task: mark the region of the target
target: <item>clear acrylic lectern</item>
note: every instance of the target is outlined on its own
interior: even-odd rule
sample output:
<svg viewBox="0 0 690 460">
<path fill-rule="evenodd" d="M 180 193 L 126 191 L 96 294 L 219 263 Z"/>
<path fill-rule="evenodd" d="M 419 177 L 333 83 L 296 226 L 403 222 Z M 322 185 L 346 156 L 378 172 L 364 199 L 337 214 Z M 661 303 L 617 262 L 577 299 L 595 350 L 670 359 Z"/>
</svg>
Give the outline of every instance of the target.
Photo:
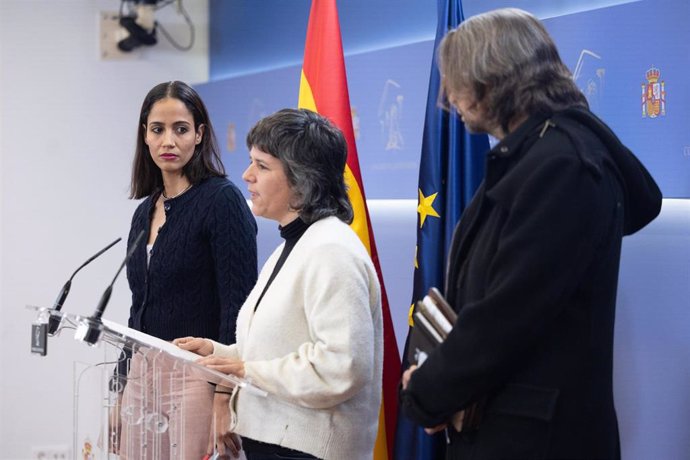
<svg viewBox="0 0 690 460">
<path fill-rule="evenodd" d="M 74 338 L 91 346 L 96 351 L 92 363 L 74 362 L 73 450 L 74 458 L 94 459 L 115 458 L 140 459 L 184 459 L 186 435 L 199 427 L 193 425 L 197 389 L 205 386 L 220 385 L 227 387 L 238 387 L 265 396 L 266 392 L 237 377 L 220 373 L 197 364 L 198 355 L 181 349 L 170 343 L 107 320 L 95 321 L 89 317 L 67 314 L 51 309 L 39 307 L 28 307 L 38 312 L 34 325 L 44 325 L 47 331 L 49 322 L 54 336 L 66 335 L 67 331 L 74 331 Z M 128 386 L 126 398 L 122 398 L 124 386 Z M 32 332 L 32 351 L 36 352 L 33 344 L 36 333 Z"/>
</svg>

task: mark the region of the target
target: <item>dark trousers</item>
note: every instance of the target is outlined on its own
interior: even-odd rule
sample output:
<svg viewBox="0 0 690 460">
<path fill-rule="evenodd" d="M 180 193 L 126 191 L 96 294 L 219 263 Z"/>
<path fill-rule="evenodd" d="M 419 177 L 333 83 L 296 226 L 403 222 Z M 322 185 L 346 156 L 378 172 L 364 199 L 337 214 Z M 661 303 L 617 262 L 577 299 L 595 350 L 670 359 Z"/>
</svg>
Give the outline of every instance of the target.
<svg viewBox="0 0 690 460">
<path fill-rule="evenodd" d="M 315 456 L 302 452 L 290 449 L 273 444 L 266 443 L 247 438 L 243 438 L 243 448 L 246 454 L 247 460 L 278 460 L 282 459 L 299 460 L 312 460 L 317 459 Z"/>
<path fill-rule="evenodd" d="M 247 460 L 278 460 L 282 459 L 299 460 L 313 460 L 317 458 L 308 454 L 301 453 L 289 454 L 291 455 L 283 454 L 279 454 L 259 453 L 255 453 L 245 452 Z"/>
</svg>

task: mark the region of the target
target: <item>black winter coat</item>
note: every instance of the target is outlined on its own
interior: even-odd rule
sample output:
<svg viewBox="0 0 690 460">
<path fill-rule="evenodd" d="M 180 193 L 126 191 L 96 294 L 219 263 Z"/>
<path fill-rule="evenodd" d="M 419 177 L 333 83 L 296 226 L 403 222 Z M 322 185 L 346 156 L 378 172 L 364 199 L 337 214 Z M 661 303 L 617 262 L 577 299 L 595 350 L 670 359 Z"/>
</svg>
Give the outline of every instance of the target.
<svg viewBox="0 0 690 460">
<path fill-rule="evenodd" d="M 646 169 L 601 121 L 587 111 L 572 109 L 551 115 L 531 117 L 488 153 L 485 179 L 459 223 L 450 250 L 445 294 L 460 316 L 448 338 L 413 375 L 406 391 L 401 392 L 402 408 L 407 415 L 426 427 L 447 422 L 453 413 L 478 401 L 485 405 L 478 429 L 451 435 L 448 458 L 477 459 L 502 458 L 620 458 L 619 440 L 612 386 L 612 367 L 615 305 L 622 237 L 647 225 L 660 211 L 661 193 Z"/>
</svg>

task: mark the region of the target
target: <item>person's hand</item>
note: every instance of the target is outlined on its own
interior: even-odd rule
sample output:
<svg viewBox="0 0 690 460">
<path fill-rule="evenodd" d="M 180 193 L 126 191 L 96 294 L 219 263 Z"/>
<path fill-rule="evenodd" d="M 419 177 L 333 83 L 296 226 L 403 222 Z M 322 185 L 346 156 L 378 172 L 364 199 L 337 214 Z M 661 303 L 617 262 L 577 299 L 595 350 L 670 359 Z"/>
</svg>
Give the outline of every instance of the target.
<svg viewBox="0 0 690 460">
<path fill-rule="evenodd" d="M 197 360 L 197 363 L 205 366 L 213 370 L 215 370 L 225 374 L 231 374 L 244 379 L 245 373 L 244 366 L 244 362 L 242 361 L 231 358 L 225 358 L 213 356 L 208 356 Z"/>
<path fill-rule="evenodd" d="M 213 406 L 214 410 L 213 412 L 214 422 L 213 426 L 215 429 L 211 430 L 207 452 L 209 459 L 214 453 L 214 446 L 217 451 L 219 459 L 234 458 L 239 458 L 239 453 L 241 446 L 239 436 L 229 431 L 230 423 L 230 410 L 229 406 L 231 389 L 227 389 L 228 393 L 215 393 Z"/>
<path fill-rule="evenodd" d="M 174 339 L 172 343 L 182 349 L 187 350 L 202 356 L 207 356 L 213 353 L 214 348 L 213 344 L 210 340 L 201 338 L 193 337 L 184 337 L 180 338 Z"/>
<path fill-rule="evenodd" d="M 436 433 L 445 429 L 448 425 L 447 423 L 443 423 L 443 424 L 428 428 L 424 428 L 425 433 L 429 434 L 427 435 L 432 435 Z"/>
<path fill-rule="evenodd" d="M 412 374 L 418 367 L 417 365 L 412 365 L 403 373 L 402 380 L 402 385 L 404 391 L 407 387 L 411 378 Z"/>
<path fill-rule="evenodd" d="M 407 388 L 412 375 L 418 367 L 417 365 L 412 365 L 403 373 L 402 380 L 402 384 L 403 390 Z M 425 428 L 424 430 L 428 435 L 432 435 L 436 433 L 445 429 L 449 425 L 446 423 L 444 423 L 433 427 Z"/>
<path fill-rule="evenodd" d="M 240 438 L 238 435 L 227 430 L 225 434 L 219 435 L 217 446 L 218 450 L 218 460 L 226 460 L 234 458 L 240 458 L 241 443 Z"/>
</svg>

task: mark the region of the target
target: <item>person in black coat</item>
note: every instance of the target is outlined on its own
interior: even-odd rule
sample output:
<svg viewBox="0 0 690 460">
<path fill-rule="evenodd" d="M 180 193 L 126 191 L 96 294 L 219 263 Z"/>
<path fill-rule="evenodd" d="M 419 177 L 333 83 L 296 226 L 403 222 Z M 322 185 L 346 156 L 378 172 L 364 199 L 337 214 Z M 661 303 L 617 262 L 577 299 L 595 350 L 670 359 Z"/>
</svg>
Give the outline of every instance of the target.
<svg viewBox="0 0 690 460">
<path fill-rule="evenodd" d="M 647 170 L 602 121 L 592 114 L 543 25 L 529 13 L 515 9 L 500 9 L 473 17 L 448 33 L 438 49 L 445 98 L 455 107 L 470 131 L 490 133 L 500 141 L 486 156 L 486 176 L 458 225 L 450 249 L 445 295 L 459 316 L 448 337 L 419 368 L 412 366 L 402 375 L 401 406 L 405 414 L 432 432 L 445 428 L 448 433 L 447 459 L 620 458 L 619 437 L 612 385 L 612 368 L 615 307 L 622 237 L 638 231 L 656 217 L 661 208 L 661 193 Z M 478 418 L 458 433 L 450 422 L 455 413 L 475 407 Z"/>
</svg>

